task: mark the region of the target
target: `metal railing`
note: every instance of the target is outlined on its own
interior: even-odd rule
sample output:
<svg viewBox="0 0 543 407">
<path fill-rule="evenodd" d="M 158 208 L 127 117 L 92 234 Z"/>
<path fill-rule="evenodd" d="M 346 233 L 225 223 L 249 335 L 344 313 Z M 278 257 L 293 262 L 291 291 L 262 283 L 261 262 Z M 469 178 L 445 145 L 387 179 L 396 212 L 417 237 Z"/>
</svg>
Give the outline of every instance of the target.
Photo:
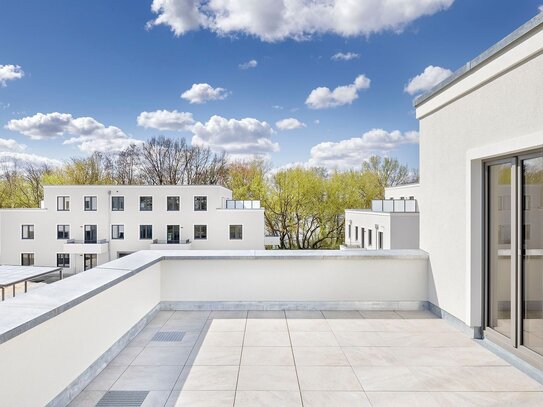
<svg viewBox="0 0 543 407">
<path fill-rule="evenodd" d="M 371 210 L 375 212 L 401 213 L 414 213 L 418 212 L 417 200 L 413 199 L 388 199 L 386 200 L 372 200 Z"/>
<path fill-rule="evenodd" d="M 259 200 L 226 200 L 225 205 L 225 209 L 261 209 L 261 204 Z"/>
<path fill-rule="evenodd" d="M 87 240 L 83 240 L 69 239 L 65 242 L 68 244 L 103 244 L 108 243 L 108 240 L 107 239 Z"/>
<path fill-rule="evenodd" d="M 189 244 L 191 243 L 190 239 L 174 240 L 165 240 L 153 239 L 152 242 L 152 244 Z"/>
</svg>

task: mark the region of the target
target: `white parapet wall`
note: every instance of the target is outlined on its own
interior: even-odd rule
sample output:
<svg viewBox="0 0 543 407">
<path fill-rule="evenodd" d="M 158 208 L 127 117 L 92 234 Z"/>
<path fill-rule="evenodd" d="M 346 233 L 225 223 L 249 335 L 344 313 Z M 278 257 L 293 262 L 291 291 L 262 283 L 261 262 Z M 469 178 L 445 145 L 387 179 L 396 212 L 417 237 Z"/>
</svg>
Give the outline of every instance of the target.
<svg viewBox="0 0 543 407">
<path fill-rule="evenodd" d="M 0 303 L 0 392 L 3 406 L 62 406 L 68 404 L 124 347 L 137 334 L 159 309 L 229 308 L 264 309 L 354 309 L 412 309 L 426 306 L 428 297 L 427 253 L 416 250 L 394 251 L 177 251 L 141 251 Z"/>
</svg>

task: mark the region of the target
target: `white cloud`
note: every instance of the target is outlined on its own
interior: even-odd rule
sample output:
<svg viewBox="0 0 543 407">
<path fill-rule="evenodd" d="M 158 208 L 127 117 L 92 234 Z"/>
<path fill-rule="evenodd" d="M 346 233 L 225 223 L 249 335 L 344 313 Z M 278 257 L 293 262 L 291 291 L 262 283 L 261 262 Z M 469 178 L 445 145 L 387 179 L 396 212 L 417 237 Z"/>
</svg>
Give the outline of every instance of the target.
<svg viewBox="0 0 543 407">
<path fill-rule="evenodd" d="M 351 103 L 358 98 L 358 91 L 369 88 L 371 81 L 364 75 L 359 75 L 351 85 L 339 86 L 332 91 L 327 87 L 319 87 L 311 91 L 305 102 L 311 109 L 322 109 L 336 107 Z"/>
<path fill-rule="evenodd" d="M 120 129 L 114 126 L 105 126 L 101 123 L 90 117 L 73 118 L 71 114 L 54 112 L 49 114 L 37 113 L 36 115 L 18 119 L 10 120 L 5 127 L 12 131 L 16 131 L 29 137 L 34 140 L 49 139 L 66 136 L 67 135 L 74 136 L 63 142 L 63 144 L 77 144 L 80 150 L 91 153 L 97 151 L 118 151 L 128 146 L 133 143 L 141 143 L 141 141 L 131 138 Z"/>
<path fill-rule="evenodd" d="M 273 105 L 272 108 L 278 110 L 283 110 L 284 108 L 283 106 L 279 105 Z"/>
<path fill-rule="evenodd" d="M 200 104 L 205 103 L 212 100 L 221 100 L 226 98 L 228 94 L 226 89 L 218 87 L 219 88 L 214 88 L 206 83 L 200 83 L 198 84 L 193 84 L 191 88 L 181 94 L 181 98 L 182 98 L 188 101 L 192 104 Z"/>
<path fill-rule="evenodd" d="M 541 13 L 543 13 L 543 5 L 541 5 L 538 7 L 538 11 Z"/>
<path fill-rule="evenodd" d="M 453 72 L 448 69 L 437 66 L 431 66 L 426 67 L 423 73 L 420 74 L 411 79 L 403 90 L 411 95 L 422 93 L 427 91 L 450 76 Z"/>
<path fill-rule="evenodd" d="M 54 159 L 34 154 L 16 152 L 12 152 L 0 151 L 0 162 L 4 165 L 10 165 L 14 162 L 18 164 L 26 164 L 43 165 L 47 165 L 53 167 L 58 167 L 63 164 L 61 161 Z"/>
<path fill-rule="evenodd" d="M 417 144 L 419 139 L 419 134 L 415 131 L 405 132 L 403 133 L 397 130 L 390 132 L 380 129 L 373 129 L 363 134 L 362 136 L 336 142 L 325 142 L 315 145 L 310 152 L 309 166 L 336 168 L 341 170 L 353 168 L 359 168 L 364 160 L 375 154 L 384 154 L 404 144 Z"/>
<path fill-rule="evenodd" d="M 245 63 L 243 63 L 237 66 L 241 69 L 244 70 L 245 70 L 257 67 L 258 63 L 256 60 L 253 59 Z"/>
<path fill-rule="evenodd" d="M 0 138 L 0 152 L 20 152 L 24 151 L 27 147 L 26 145 L 18 143 L 18 142 L 13 139 L 8 139 Z"/>
<path fill-rule="evenodd" d="M 253 118 L 245 118 L 240 120 L 234 119 L 227 119 L 221 116 L 213 115 L 205 124 L 200 122 L 196 123 L 192 129 L 193 133 L 192 144 L 209 147 L 215 151 L 223 151 L 232 154 L 242 155 L 249 154 L 265 154 L 279 150 L 279 145 L 271 140 L 273 130 L 267 122 L 258 120 Z"/>
<path fill-rule="evenodd" d="M 163 110 L 159 110 L 151 112 L 143 111 L 137 118 L 137 124 L 142 127 L 155 129 L 163 131 L 179 131 L 190 130 L 195 121 L 194 121 L 192 113 L 184 112 L 179 112 L 176 110 L 171 111 Z"/>
<path fill-rule="evenodd" d="M 258 0 L 153 0 L 151 9 L 158 17 L 147 24 L 148 28 L 159 25 L 166 25 L 178 36 L 200 28 L 207 29 L 220 35 L 247 34 L 268 42 L 279 41 L 289 38 L 301 40 L 320 34 L 334 34 L 345 37 L 368 35 L 385 31 L 401 32 L 408 24 L 423 16 L 431 15 L 449 8 L 455 0 L 396 0 L 392 1 L 372 0 Z"/>
<path fill-rule="evenodd" d="M 320 120 L 319 119 L 315 119 L 314 122 L 314 124 L 319 125 L 320 124 Z"/>
<path fill-rule="evenodd" d="M 0 65 L 0 86 L 4 87 L 7 85 L 7 81 L 13 80 L 20 79 L 24 76 L 24 72 L 19 65 Z"/>
<path fill-rule="evenodd" d="M 331 59 L 335 61 L 349 61 L 355 59 L 357 59 L 361 56 L 357 53 L 349 52 L 346 53 L 340 52 L 332 56 Z"/>
<path fill-rule="evenodd" d="M 276 127 L 281 130 L 292 130 L 301 128 L 306 127 L 305 123 L 301 122 L 298 120 L 294 118 L 287 118 L 276 122 Z"/>
</svg>

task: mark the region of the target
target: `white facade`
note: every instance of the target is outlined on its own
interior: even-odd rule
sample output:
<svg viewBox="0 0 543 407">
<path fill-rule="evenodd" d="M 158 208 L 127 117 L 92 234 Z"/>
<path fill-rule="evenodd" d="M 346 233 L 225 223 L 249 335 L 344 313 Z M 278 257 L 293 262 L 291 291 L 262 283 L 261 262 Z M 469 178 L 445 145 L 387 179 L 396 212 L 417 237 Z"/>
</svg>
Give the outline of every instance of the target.
<svg viewBox="0 0 543 407">
<path fill-rule="evenodd" d="M 70 265 L 63 265 L 67 271 L 78 272 L 135 251 L 150 249 L 264 249 L 264 212 L 258 201 L 232 201 L 232 191 L 220 186 L 123 186 L 109 185 L 75 186 L 57 185 L 44 187 L 45 193 L 42 209 L 6 209 L 0 211 L 0 263 L 17 265 L 33 257 L 33 264 L 43 266 L 63 266 L 62 261 L 68 261 Z M 197 210 L 195 201 L 205 202 L 205 210 Z M 61 197 L 68 197 L 67 210 L 62 210 L 66 199 Z M 57 259 L 57 254 L 64 254 L 67 260 Z"/>
</svg>

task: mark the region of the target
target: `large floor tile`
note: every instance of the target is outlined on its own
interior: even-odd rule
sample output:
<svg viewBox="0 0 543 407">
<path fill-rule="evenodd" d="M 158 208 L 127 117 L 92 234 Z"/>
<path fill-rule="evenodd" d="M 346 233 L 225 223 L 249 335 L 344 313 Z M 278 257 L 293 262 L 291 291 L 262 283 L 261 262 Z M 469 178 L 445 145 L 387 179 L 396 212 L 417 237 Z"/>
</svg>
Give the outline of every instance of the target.
<svg viewBox="0 0 543 407">
<path fill-rule="evenodd" d="M 380 333 L 382 338 L 381 346 L 406 347 L 463 347 L 478 346 L 474 340 L 463 334 L 458 332 L 444 333 L 424 333 L 402 332 L 387 332 L 385 333 Z"/>
<path fill-rule="evenodd" d="M 130 365 L 133 361 L 144 348 L 142 347 L 134 347 L 130 346 L 125 348 L 110 362 L 109 366 L 126 366 Z"/>
<path fill-rule="evenodd" d="M 295 318 L 293 319 L 287 319 L 288 328 L 290 332 L 330 332 L 331 330 L 330 326 L 327 320 L 323 319 L 315 318 L 306 318 L 308 319 L 300 318 Z"/>
<path fill-rule="evenodd" d="M 95 391 L 85 390 L 79 394 L 67 407 L 95 407 L 99 400 L 102 398 L 106 391 Z"/>
<path fill-rule="evenodd" d="M 415 391 L 422 390 L 418 384 L 419 382 L 408 367 L 394 366 L 354 366 L 353 369 L 362 386 L 365 391 Z"/>
<path fill-rule="evenodd" d="M 194 349 L 187 362 L 188 365 L 217 366 L 234 366 L 239 365 L 240 361 L 242 347 L 226 346 L 228 347 L 218 347 L 206 346 L 198 349 Z"/>
<path fill-rule="evenodd" d="M 208 311 L 186 310 L 188 311 L 174 311 L 173 315 L 170 318 L 170 320 L 181 319 L 195 319 L 206 320 L 209 316 L 211 312 L 209 311 Z"/>
<path fill-rule="evenodd" d="M 215 347 L 228 346 L 240 347 L 243 343 L 244 332 L 241 331 L 237 332 L 210 332 L 204 333 L 204 331 L 198 341 L 197 347 L 204 347 L 211 346 Z"/>
<path fill-rule="evenodd" d="M 290 311 L 285 311 L 285 314 L 288 319 L 324 319 L 324 316 L 322 312 L 317 310 L 294 310 Z"/>
<path fill-rule="evenodd" d="M 284 319 L 285 317 L 285 311 L 277 310 L 252 310 L 254 311 L 249 311 L 247 317 L 249 319 Z"/>
<path fill-rule="evenodd" d="M 234 407 L 257 407 L 301 407 L 302 405 L 299 391 L 238 391 L 236 394 L 235 403 Z"/>
<path fill-rule="evenodd" d="M 347 359 L 351 366 L 398 366 L 400 365 L 394 354 L 391 352 L 390 348 L 382 347 L 371 347 L 343 347 L 342 349 Z"/>
<path fill-rule="evenodd" d="M 133 360 L 132 365 L 147 366 L 183 366 L 186 362 L 192 349 L 188 347 L 147 347 Z"/>
<path fill-rule="evenodd" d="M 272 390 L 295 391 L 299 389 L 295 368 L 292 366 L 241 366 L 240 369 L 237 389 L 238 391 L 247 390 L 255 391 L 262 390 Z"/>
<path fill-rule="evenodd" d="M 101 373 L 89 384 L 85 390 L 109 390 L 113 385 L 125 371 L 127 368 L 127 366 L 108 366 L 103 369 Z"/>
<path fill-rule="evenodd" d="M 351 367 L 308 366 L 299 366 L 297 369 L 301 391 L 317 390 L 334 391 L 360 391 L 362 388 L 356 376 Z"/>
<path fill-rule="evenodd" d="M 334 333 L 336 339 L 340 346 L 385 346 L 384 343 L 383 338 L 379 332 L 357 332 L 342 331 Z"/>
<path fill-rule="evenodd" d="M 453 347 L 443 348 L 417 347 L 391 347 L 386 349 L 393 354 L 398 365 L 407 366 L 477 366 L 508 365 L 505 361 L 494 354 L 481 347 L 477 347 L 457 348 Z"/>
<path fill-rule="evenodd" d="M 294 356 L 297 366 L 349 366 L 349 363 L 346 358 L 345 355 L 340 347 L 293 347 Z"/>
<path fill-rule="evenodd" d="M 378 331 L 382 330 L 380 326 L 376 323 L 381 322 L 377 320 L 361 319 L 341 319 L 328 319 L 327 321 L 331 328 L 333 332 L 340 331 Z"/>
<path fill-rule="evenodd" d="M 336 338 L 332 332 L 291 332 L 290 335 L 293 348 L 294 347 L 317 347 L 330 346 L 335 347 L 340 346 Z"/>
<path fill-rule="evenodd" d="M 224 391 L 235 390 L 239 367 L 237 366 L 186 366 L 175 385 L 175 390 L 200 391 L 200 390 L 207 391 Z"/>
<path fill-rule="evenodd" d="M 253 347 L 245 346 L 242 353 L 241 365 L 254 366 L 293 366 L 294 362 L 292 350 L 290 347 Z"/>
<path fill-rule="evenodd" d="M 334 406 L 341 407 L 372 407 L 364 392 L 360 391 L 303 391 L 302 396 L 305 407 L 330 407 Z"/>
<path fill-rule="evenodd" d="M 171 393 L 170 391 L 150 391 L 141 406 L 142 407 L 164 407 Z"/>
<path fill-rule="evenodd" d="M 248 312 L 249 311 L 239 310 L 240 311 L 234 310 L 218 310 L 216 311 L 212 311 L 209 316 L 208 318 L 211 319 L 227 319 L 231 318 L 236 319 L 242 318 L 247 318 Z"/>
<path fill-rule="evenodd" d="M 289 334 L 285 331 L 273 332 L 251 331 L 247 331 L 245 334 L 244 346 L 291 346 Z"/>
<path fill-rule="evenodd" d="M 182 319 L 177 319 L 173 320 L 171 319 L 164 324 L 161 329 L 163 331 L 172 331 L 195 332 L 200 332 L 204 327 L 206 323 L 206 320 L 194 319 L 188 319 L 190 320 Z"/>
<path fill-rule="evenodd" d="M 182 368 L 177 366 L 129 366 L 112 387 L 111 390 L 140 390 L 153 391 L 151 390 L 161 391 L 172 390 L 180 373 Z"/>
<path fill-rule="evenodd" d="M 242 331 L 246 330 L 245 329 L 247 319 L 243 318 L 227 318 L 225 319 L 209 319 L 206 324 L 204 328 L 204 332 L 221 332 Z"/>
<path fill-rule="evenodd" d="M 234 402 L 235 392 L 233 391 L 185 391 L 173 391 L 170 396 L 166 404 L 166 407 L 232 407 Z"/>
<path fill-rule="evenodd" d="M 247 323 L 246 330 L 249 332 L 287 332 L 287 324 L 285 318 L 279 319 L 264 318 L 262 319 L 247 319 Z"/>
</svg>

